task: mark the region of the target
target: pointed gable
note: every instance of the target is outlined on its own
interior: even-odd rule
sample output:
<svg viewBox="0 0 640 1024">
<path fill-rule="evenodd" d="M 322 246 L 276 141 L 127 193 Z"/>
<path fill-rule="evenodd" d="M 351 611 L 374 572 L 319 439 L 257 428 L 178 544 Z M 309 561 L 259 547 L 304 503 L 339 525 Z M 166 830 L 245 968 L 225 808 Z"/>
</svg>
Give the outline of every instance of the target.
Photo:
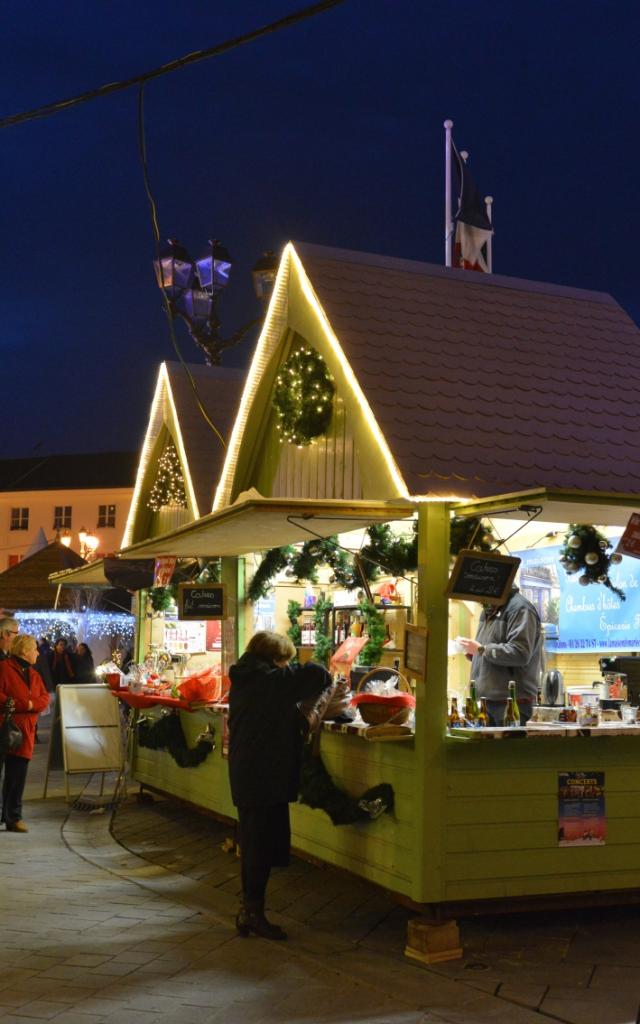
<svg viewBox="0 0 640 1024">
<path fill-rule="evenodd" d="M 189 377 L 180 363 L 163 363 L 160 368 L 143 447 L 139 461 L 135 487 L 128 520 L 122 542 L 123 546 L 146 537 L 150 526 L 150 517 L 145 503 L 156 476 L 157 459 L 170 439 L 175 446 L 181 465 L 187 503 L 186 517 L 190 521 L 210 512 L 214 493 L 224 459 L 226 442 L 236 415 L 244 374 L 243 370 L 188 364 Z M 220 435 L 216 433 L 206 420 L 199 403 Z"/>
</svg>

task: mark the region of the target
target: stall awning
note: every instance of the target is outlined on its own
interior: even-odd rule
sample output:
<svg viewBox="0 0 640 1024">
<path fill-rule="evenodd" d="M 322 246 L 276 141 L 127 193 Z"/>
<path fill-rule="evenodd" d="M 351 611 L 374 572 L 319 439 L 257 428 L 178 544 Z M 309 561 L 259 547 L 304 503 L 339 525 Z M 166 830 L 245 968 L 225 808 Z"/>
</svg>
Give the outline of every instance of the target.
<svg viewBox="0 0 640 1024">
<path fill-rule="evenodd" d="M 631 514 L 640 510 L 640 494 L 610 493 L 576 490 L 558 490 L 536 489 L 457 503 L 452 506 L 455 516 L 490 516 L 499 512 L 502 517 L 523 520 L 530 518 L 534 509 L 541 508 L 540 514 L 536 516 L 537 521 L 555 523 L 585 522 L 601 526 L 625 526 Z"/>
<path fill-rule="evenodd" d="M 168 533 L 123 549 L 119 554 L 128 559 L 167 555 L 185 558 L 234 556 L 310 540 L 314 536 L 324 537 L 365 527 L 372 524 L 405 519 L 413 515 L 414 507 L 407 501 L 381 502 L 358 500 L 324 500 L 248 497 L 240 500 L 228 507 Z"/>
<path fill-rule="evenodd" d="M 112 588 L 113 584 L 106 577 L 104 571 L 104 560 L 100 559 L 77 568 L 51 573 L 48 578 L 51 585 L 82 587 L 97 587 Z"/>
</svg>

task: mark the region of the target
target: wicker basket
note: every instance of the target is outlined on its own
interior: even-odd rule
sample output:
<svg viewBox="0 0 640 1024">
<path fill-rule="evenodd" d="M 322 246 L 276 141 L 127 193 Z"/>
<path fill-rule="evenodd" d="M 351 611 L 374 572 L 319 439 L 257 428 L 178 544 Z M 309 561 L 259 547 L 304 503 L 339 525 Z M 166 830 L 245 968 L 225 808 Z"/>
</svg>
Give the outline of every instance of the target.
<svg viewBox="0 0 640 1024">
<path fill-rule="evenodd" d="M 390 724 L 401 725 L 407 722 L 413 708 L 409 706 L 400 708 L 386 705 L 386 701 L 382 697 L 379 703 L 358 703 L 358 709 L 364 722 L 368 725 L 377 725 Z M 410 693 L 411 689 L 409 683 L 403 675 L 394 669 L 384 668 L 375 668 L 362 677 L 357 686 L 356 693 L 366 693 L 368 684 L 376 680 L 387 680 L 393 677 L 398 677 L 397 688 L 400 692 Z"/>
</svg>

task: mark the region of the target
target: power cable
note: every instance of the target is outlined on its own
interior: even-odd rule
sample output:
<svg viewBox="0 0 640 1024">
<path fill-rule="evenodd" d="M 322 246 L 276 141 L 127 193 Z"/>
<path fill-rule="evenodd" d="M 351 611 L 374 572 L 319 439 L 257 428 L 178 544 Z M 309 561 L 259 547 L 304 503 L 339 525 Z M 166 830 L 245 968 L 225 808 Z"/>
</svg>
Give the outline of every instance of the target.
<svg viewBox="0 0 640 1024">
<path fill-rule="evenodd" d="M 345 0 L 322 0 L 282 18 L 242 35 L 234 37 L 214 46 L 183 56 L 151 70 L 126 79 L 104 85 L 66 99 L 54 102 L 23 112 L 0 118 L 0 128 L 10 127 L 25 122 L 43 118 L 92 100 L 145 83 L 151 80 L 176 71 L 190 65 L 222 54 L 265 36 L 290 27 L 324 12 L 345 2 Z"/>
<path fill-rule="evenodd" d="M 160 232 L 156 202 L 151 189 L 148 169 L 144 120 L 144 82 L 139 86 L 138 103 L 138 142 L 145 190 L 149 205 L 157 261 L 160 266 Z M 176 337 L 174 326 L 174 315 L 165 290 L 160 288 L 169 326 L 169 331 L 172 344 L 193 391 L 198 408 L 206 423 L 217 437 L 225 451 L 227 447 L 226 443 L 222 435 L 211 419 L 200 397 L 193 375 L 184 359 Z"/>
</svg>

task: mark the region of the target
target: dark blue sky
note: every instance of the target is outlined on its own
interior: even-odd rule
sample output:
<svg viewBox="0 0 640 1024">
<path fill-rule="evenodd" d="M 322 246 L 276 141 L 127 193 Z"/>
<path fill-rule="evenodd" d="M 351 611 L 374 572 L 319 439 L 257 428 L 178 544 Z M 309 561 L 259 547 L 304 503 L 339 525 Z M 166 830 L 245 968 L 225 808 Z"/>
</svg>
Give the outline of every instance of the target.
<svg viewBox="0 0 640 1024">
<path fill-rule="evenodd" d="M 163 237 L 178 236 L 196 255 L 212 235 L 224 240 L 236 260 L 231 285 L 221 304 L 224 327 L 229 333 L 256 313 L 249 270 L 259 255 L 291 238 L 440 263 L 443 249 L 443 119 L 454 119 L 457 146 L 468 149 L 480 191 L 495 196 L 494 268 L 498 273 L 608 291 L 639 321 L 637 184 L 639 79 L 636 50 L 640 27 L 638 0 L 521 0 L 456 0 L 347 0 L 344 5 L 290 30 L 153 82 L 146 89 L 148 158 Z M 173 355 L 152 269 L 153 241 L 137 150 L 135 89 L 1 132 L 0 169 L 2 184 L 2 443 L 4 457 L 46 452 L 140 447 L 158 364 Z M 24 0 L 3 10 L 0 115 L 7 115 L 131 75 L 256 27 L 305 6 L 306 0 L 186 0 L 181 4 L 164 0 Z M 197 350 L 180 323 L 177 328 L 186 359 L 201 361 Z M 226 355 L 227 365 L 245 365 L 249 354 L 247 345 Z"/>
</svg>

